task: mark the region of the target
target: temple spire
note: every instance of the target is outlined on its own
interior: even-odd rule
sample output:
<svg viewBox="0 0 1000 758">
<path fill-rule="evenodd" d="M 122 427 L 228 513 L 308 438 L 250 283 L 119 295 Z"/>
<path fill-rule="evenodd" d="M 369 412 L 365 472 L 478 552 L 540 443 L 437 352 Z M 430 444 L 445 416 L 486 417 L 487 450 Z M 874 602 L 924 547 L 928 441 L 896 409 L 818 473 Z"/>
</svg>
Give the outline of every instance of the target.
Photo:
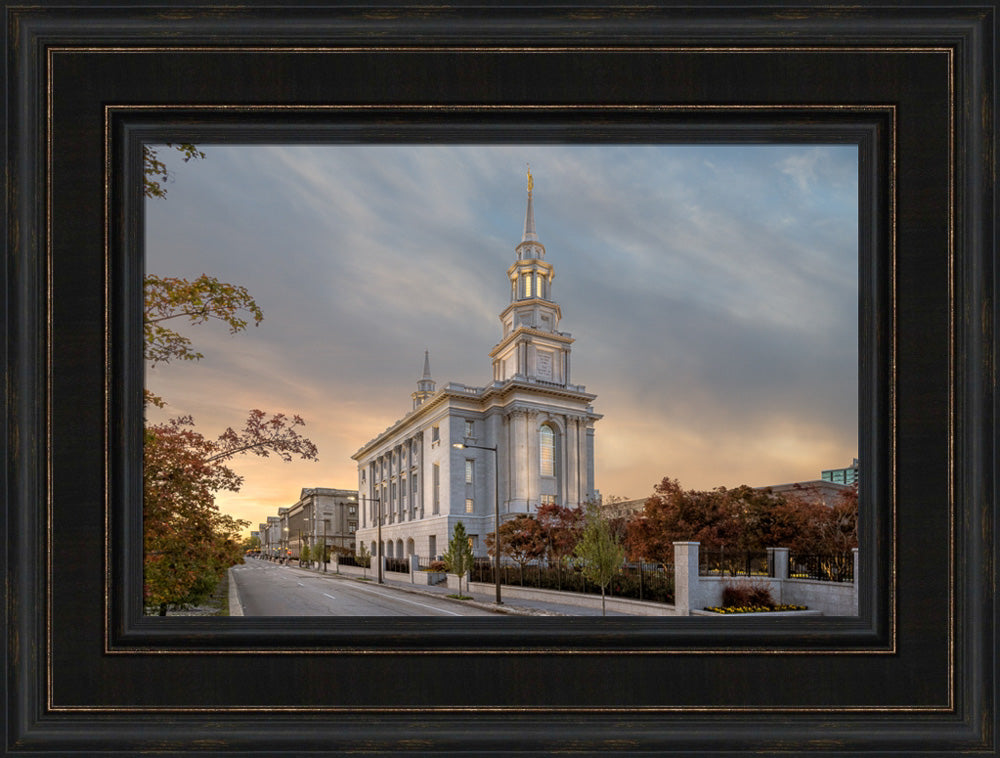
<svg viewBox="0 0 1000 758">
<path fill-rule="evenodd" d="M 436 384 L 431 377 L 429 362 L 429 351 L 425 349 L 425 355 L 423 371 L 423 375 L 421 379 L 417 381 L 417 391 L 410 394 L 413 401 L 413 408 L 415 409 L 434 394 Z"/>
<path fill-rule="evenodd" d="M 518 259 L 539 259 L 544 257 L 544 246 L 539 243 L 535 225 L 533 206 L 533 177 L 531 173 L 529 163 L 527 173 L 527 204 L 522 239 L 516 249 Z"/>
<path fill-rule="evenodd" d="M 526 214 L 525 218 L 522 242 L 537 242 L 538 238 L 536 233 L 535 226 L 532 197 L 533 187 L 533 178 L 531 172 L 529 163 L 527 173 L 527 193 L 528 193 Z"/>
<path fill-rule="evenodd" d="M 529 165 L 527 175 L 527 206 L 522 241 L 516 245 L 517 258 L 507 270 L 510 287 L 510 303 L 500 314 L 502 329 L 502 340 L 491 352 L 494 382 L 504 382 L 515 379 L 539 380 L 549 384 L 567 386 L 570 375 L 570 346 L 573 341 L 571 336 L 560 331 L 561 308 L 552 297 L 554 274 L 553 265 L 545 260 L 545 247 L 538 241 L 533 210 L 533 178 Z"/>
</svg>

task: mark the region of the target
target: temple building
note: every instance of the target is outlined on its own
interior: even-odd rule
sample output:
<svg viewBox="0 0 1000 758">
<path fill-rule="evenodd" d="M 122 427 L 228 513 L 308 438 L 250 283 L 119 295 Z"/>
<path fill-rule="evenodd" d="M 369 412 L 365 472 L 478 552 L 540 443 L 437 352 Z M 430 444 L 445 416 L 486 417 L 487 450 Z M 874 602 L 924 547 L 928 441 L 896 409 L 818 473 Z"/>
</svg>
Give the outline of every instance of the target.
<svg viewBox="0 0 1000 758">
<path fill-rule="evenodd" d="M 560 330 L 561 308 L 553 298 L 554 269 L 536 232 L 533 205 L 533 180 L 529 170 L 526 214 L 522 237 L 508 272 L 511 302 L 500 312 L 501 338 L 490 352 L 493 381 L 479 388 L 449 382 L 439 389 L 432 375 L 427 351 L 409 413 L 360 448 L 352 457 L 358 463 L 359 524 L 356 538 L 377 556 L 379 515 L 384 556 L 397 558 L 414 554 L 432 559 L 445 552 L 455 524 L 461 520 L 477 555 L 486 555 L 486 534 L 494 532 L 497 501 L 501 521 L 520 513 L 533 513 L 541 504 L 552 503 L 573 507 L 599 497 L 594 488 L 594 423 L 602 417 L 593 410 L 594 394 L 571 382 L 571 335 Z"/>
</svg>

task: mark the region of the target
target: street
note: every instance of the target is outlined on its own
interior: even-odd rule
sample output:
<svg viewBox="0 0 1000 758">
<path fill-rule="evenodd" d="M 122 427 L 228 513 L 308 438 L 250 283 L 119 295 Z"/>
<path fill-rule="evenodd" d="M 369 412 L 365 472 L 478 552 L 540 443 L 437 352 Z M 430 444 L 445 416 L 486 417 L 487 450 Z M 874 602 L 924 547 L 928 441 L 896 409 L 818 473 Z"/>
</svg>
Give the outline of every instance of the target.
<svg viewBox="0 0 1000 758">
<path fill-rule="evenodd" d="M 331 574 L 324 575 L 290 566 L 285 566 L 249 557 L 244 564 L 233 568 L 232 573 L 245 616 L 491 616 L 491 612 L 445 599 L 407 593 L 387 586 Z"/>
</svg>

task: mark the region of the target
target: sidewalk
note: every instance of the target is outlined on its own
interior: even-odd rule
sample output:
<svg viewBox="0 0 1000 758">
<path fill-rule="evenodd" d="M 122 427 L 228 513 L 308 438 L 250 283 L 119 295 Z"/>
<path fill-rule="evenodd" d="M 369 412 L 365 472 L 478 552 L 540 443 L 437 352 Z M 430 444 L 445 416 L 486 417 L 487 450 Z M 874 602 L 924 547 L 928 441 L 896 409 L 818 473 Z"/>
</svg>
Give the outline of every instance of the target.
<svg viewBox="0 0 1000 758">
<path fill-rule="evenodd" d="M 574 605 L 568 602 L 563 603 L 521 598 L 506 600 L 498 607 L 495 602 L 495 590 L 488 593 L 467 590 L 463 584 L 463 594 L 472 596 L 472 600 L 464 601 L 454 600 L 453 602 L 474 605 L 485 610 L 512 615 L 539 616 L 601 616 L 601 609 Z M 407 593 L 439 598 L 458 593 L 444 584 L 429 586 L 415 585 L 408 581 L 387 578 L 384 574 L 384 585 Z M 365 581 L 358 577 L 329 570 L 325 573 L 333 580 L 354 581 Z M 315 575 L 324 575 L 322 568 L 306 568 L 287 563 L 286 568 L 309 573 Z M 606 615 L 619 617 L 633 615 L 609 610 Z M 368 581 L 373 584 L 376 580 L 374 572 L 368 571 Z M 503 599 L 503 586 L 500 594 Z"/>
</svg>

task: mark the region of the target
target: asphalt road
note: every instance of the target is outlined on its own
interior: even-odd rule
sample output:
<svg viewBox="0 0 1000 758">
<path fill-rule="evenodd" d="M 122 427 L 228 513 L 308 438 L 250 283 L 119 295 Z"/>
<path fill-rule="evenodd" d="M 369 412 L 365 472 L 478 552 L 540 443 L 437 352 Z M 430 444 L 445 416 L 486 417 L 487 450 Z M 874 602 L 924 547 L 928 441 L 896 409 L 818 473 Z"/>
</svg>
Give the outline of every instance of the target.
<svg viewBox="0 0 1000 758">
<path fill-rule="evenodd" d="M 412 594 L 372 582 L 366 582 L 333 574 L 321 575 L 289 566 L 248 558 L 244 565 L 234 567 L 232 571 L 244 616 L 488 616 L 495 613 L 445 599 Z"/>
</svg>

